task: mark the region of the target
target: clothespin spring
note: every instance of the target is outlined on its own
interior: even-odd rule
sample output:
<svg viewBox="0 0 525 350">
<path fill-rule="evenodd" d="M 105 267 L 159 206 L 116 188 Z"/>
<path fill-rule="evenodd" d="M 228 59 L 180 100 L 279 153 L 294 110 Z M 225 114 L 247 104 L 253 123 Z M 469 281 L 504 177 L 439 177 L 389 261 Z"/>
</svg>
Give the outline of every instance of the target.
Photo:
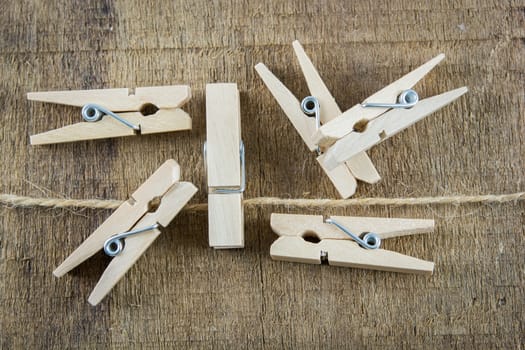
<svg viewBox="0 0 525 350">
<path fill-rule="evenodd" d="M 146 227 L 117 234 L 111 237 L 105 241 L 104 246 L 104 252 L 109 256 L 113 257 L 121 253 L 124 248 L 124 238 L 133 235 L 137 234 L 156 229 L 160 226 L 157 222 L 154 224 Z"/>
<path fill-rule="evenodd" d="M 114 118 L 120 122 L 133 129 L 135 132 L 140 133 L 141 129 L 140 125 L 136 125 L 122 118 L 116 114 L 102 106 L 95 104 L 86 104 L 82 109 L 81 113 L 84 120 L 88 122 L 96 122 L 100 120 L 104 115 L 108 115 Z"/>
<path fill-rule="evenodd" d="M 320 106 L 319 102 L 317 98 L 313 96 L 307 96 L 302 100 L 301 104 L 301 108 L 305 114 L 309 115 L 310 116 L 315 116 L 316 120 L 316 129 L 318 130 L 320 127 Z"/>
<path fill-rule="evenodd" d="M 320 115 L 320 104 L 317 98 L 313 96 L 307 96 L 302 100 L 301 105 L 302 112 L 309 116 L 315 116 L 316 122 L 316 130 L 319 130 L 321 122 Z M 321 150 L 319 146 L 318 145 L 316 151 L 318 155 L 321 155 Z"/>
<path fill-rule="evenodd" d="M 419 100 L 419 96 L 417 92 L 411 89 L 406 90 L 402 91 L 398 98 L 398 103 L 390 104 L 392 103 L 386 103 L 364 102 L 360 105 L 363 107 L 371 107 L 394 108 L 410 108 L 416 105 Z"/>
<path fill-rule="evenodd" d="M 326 223 L 334 225 L 341 230 L 355 241 L 362 247 L 366 249 L 377 249 L 380 247 L 381 241 L 380 237 L 376 234 L 370 232 L 365 234 L 362 239 L 358 236 L 349 231 L 347 228 L 334 220 L 330 218 L 325 220 Z"/>
</svg>

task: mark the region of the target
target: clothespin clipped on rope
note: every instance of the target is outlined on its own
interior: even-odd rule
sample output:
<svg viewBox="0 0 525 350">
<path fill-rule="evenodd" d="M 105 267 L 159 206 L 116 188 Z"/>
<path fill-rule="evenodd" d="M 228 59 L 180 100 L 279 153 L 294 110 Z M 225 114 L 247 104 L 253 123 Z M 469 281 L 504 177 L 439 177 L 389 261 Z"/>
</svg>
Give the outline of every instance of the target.
<svg viewBox="0 0 525 350">
<path fill-rule="evenodd" d="M 241 136 L 240 100 L 237 85 L 230 83 L 206 84 L 206 106 L 207 140 L 205 144 L 205 166 L 207 171 L 208 189 L 209 246 L 217 249 L 244 248 L 244 223 L 243 194 L 246 185 L 245 172 L 245 151 Z"/>
<path fill-rule="evenodd" d="M 56 277 L 61 277 L 102 249 L 108 255 L 113 257 L 88 299 L 89 304 L 96 305 L 101 301 L 161 233 L 159 228 L 167 226 L 193 196 L 197 192 L 197 188 L 190 182 L 179 182 L 180 174 L 180 166 L 173 160 L 168 160 L 134 192 L 129 200 L 125 202 L 95 231 L 53 272 Z"/>
</svg>

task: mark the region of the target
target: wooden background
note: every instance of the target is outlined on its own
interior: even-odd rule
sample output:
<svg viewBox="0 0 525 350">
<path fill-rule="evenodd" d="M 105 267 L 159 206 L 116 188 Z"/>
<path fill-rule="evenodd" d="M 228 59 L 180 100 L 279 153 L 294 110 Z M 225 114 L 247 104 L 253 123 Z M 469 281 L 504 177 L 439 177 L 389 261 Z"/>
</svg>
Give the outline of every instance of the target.
<svg viewBox="0 0 525 350">
<path fill-rule="evenodd" d="M 262 61 L 299 97 L 308 94 L 290 43 L 298 38 L 344 110 L 443 51 L 448 58 L 416 87 L 422 98 L 465 85 L 471 89 L 465 97 L 369 152 L 384 180 L 377 185 L 360 185 L 355 198 L 510 193 L 524 190 L 524 145 L 525 1 L 489 1 L 280 1 L 56 1 L 0 1 L 1 190 L 20 195 L 78 198 L 124 199 L 168 158 L 175 158 L 182 166 L 182 178 L 201 188 L 192 203 L 206 202 L 202 147 L 205 136 L 205 83 L 236 82 L 241 92 L 243 138 L 246 146 L 248 186 L 246 197 L 335 198 L 337 193 L 254 71 L 254 64 Z M 51 271 L 111 213 L 103 210 L 0 209 L 0 347 L 5 348 L 363 348 L 525 348 L 524 202 L 488 205 L 351 208 L 347 210 L 301 210 L 283 207 L 250 209 L 246 211 L 246 249 L 217 252 L 207 247 L 207 213 L 180 214 L 102 303 L 91 308 L 86 299 L 109 260 L 101 253 L 61 279 L 54 278 Z M 437 226 L 435 233 L 386 241 L 384 247 L 436 262 L 435 275 L 428 277 L 271 261 L 268 250 L 275 237 L 268 224 L 271 212 L 435 218 Z M 186 132 L 38 147 L 28 146 L 29 135 L 80 121 L 79 109 L 26 101 L 27 91 L 149 86 L 167 84 L 190 84 L 194 97 L 185 108 L 194 119 L 194 129 Z"/>
</svg>

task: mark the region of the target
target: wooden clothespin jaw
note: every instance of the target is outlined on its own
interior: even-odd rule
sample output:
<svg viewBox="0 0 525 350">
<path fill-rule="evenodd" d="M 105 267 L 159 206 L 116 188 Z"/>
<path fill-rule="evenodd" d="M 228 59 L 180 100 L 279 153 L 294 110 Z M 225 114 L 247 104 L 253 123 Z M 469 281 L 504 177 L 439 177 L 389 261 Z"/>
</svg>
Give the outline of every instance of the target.
<svg viewBox="0 0 525 350">
<path fill-rule="evenodd" d="M 301 102 L 260 62 L 255 68 L 266 85 L 311 151 L 318 151 L 317 160 L 344 199 L 356 193 L 357 179 L 370 183 L 375 183 L 380 179 L 379 175 L 365 152 L 374 145 L 392 136 L 456 99 L 467 91 L 466 87 L 420 101 L 418 96 L 412 91 L 402 94 L 413 86 L 438 63 L 443 59 L 444 55 L 440 55 L 367 99 L 366 103 L 355 106 L 343 113 L 340 109 L 299 42 L 295 41 L 293 46 L 311 95 Z M 402 106 L 393 106 L 400 97 L 404 98 Z M 308 118 L 307 114 L 314 114 L 316 118 Z M 380 108 L 373 102 L 382 102 Z M 312 105 L 309 109 L 307 103 Z"/>
<path fill-rule="evenodd" d="M 192 123 L 190 116 L 180 108 L 191 99 L 191 91 L 189 86 L 179 86 L 138 87 L 132 94 L 128 88 L 116 89 L 82 90 L 42 92 L 31 92 L 26 95 L 29 100 L 83 107 L 81 113 L 85 121 L 31 136 L 29 141 L 33 145 L 38 145 L 59 143 L 117 137 L 168 132 L 191 129 Z"/>
<path fill-rule="evenodd" d="M 204 147 L 205 162 L 208 182 L 208 199 L 209 245 L 215 249 L 244 248 L 244 217 L 242 200 L 246 184 L 245 175 L 245 155 L 244 146 L 241 138 L 240 109 L 240 103 L 239 92 L 236 84 L 228 83 L 206 84 L 206 106 L 207 140 Z"/>
<path fill-rule="evenodd" d="M 380 248 L 381 240 L 390 238 L 421 233 L 433 232 L 434 226 L 434 220 L 397 219 L 362 217 L 351 217 L 333 216 L 326 220 L 321 216 L 311 215 L 271 214 L 271 226 L 273 231 L 280 236 L 272 245 L 270 249 L 270 255 L 275 260 L 316 264 L 327 262 L 331 265 L 407 273 L 432 274 L 434 267 L 434 263 Z M 361 233 L 366 233 L 364 237 L 360 237 Z"/>
<path fill-rule="evenodd" d="M 113 258 L 90 295 L 88 301 L 91 305 L 96 305 L 102 300 L 160 234 L 159 226 L 166 227 L 193 196 L 197 192 L 197 188 L 190 182 L 179 182 L 180 174 L 180 166 L 173 160 L 168 160 L 135 191 L 129 200 L 125 202 L 95 231 L 53 272 L 56 277 L 61 277 L 102 249 Z"/>
</svg>

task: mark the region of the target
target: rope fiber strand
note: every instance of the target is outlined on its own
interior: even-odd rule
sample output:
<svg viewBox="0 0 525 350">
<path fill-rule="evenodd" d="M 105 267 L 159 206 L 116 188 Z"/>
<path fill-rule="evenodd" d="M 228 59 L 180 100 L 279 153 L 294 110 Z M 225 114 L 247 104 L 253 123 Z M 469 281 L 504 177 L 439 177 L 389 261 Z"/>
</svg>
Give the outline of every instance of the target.
<svg viewBox="0 0 525 350">
<path fill-rule="evenodd" d="M 247 207 L 270 206 L 282 206 L 300 208 L 340 208 L 354 206 L 407 206 L 430 205 L 441 205 L 486 204 L 516 202 L 525 200 L 525 192 L 516 192 L 518 193 L 496 195 L 492 194 L 485 195 L 465 196 L 461 195 L 455 196 L 423 197 L 393 198 L 366 198 L 344 199 L 288 199 L 272 197 L 258 197 L 244 200 L 243 204 Z M 78 208 L 101 209 L 116 209 L 124 202 L 120 200 L 80 199 L 46 198 L 28 197 L 8 194 L 0 194 L 0 204 L 12 208 L 29 208 L 33 207 L 56 208 Z M 203 211 L 207 210 L 207 203 L 199 203 L 185 205 L 184 211 L 192 212 Z"/>
</svg>

